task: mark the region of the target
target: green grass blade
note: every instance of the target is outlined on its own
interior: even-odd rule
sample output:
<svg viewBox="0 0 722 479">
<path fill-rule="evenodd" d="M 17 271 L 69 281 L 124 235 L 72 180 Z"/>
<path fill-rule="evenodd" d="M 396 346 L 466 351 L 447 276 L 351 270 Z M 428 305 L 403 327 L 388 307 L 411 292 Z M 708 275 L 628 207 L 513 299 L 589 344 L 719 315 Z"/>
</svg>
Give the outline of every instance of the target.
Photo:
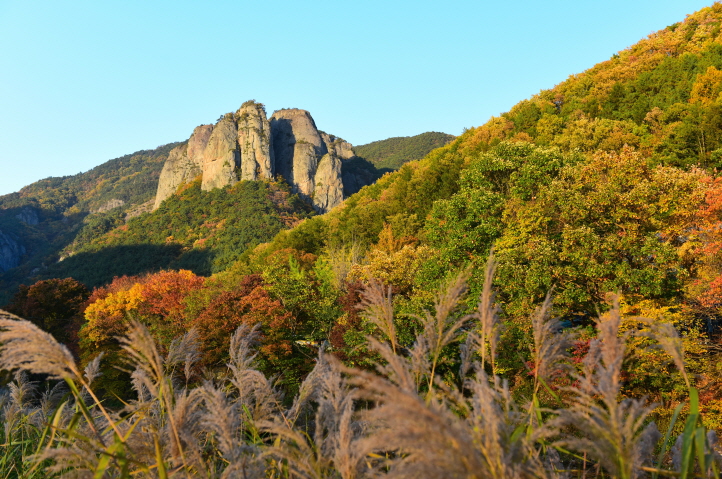
<svg viewBox="0 0 722 479">
<path fill-rule="evenodd" d="M 674 411 L 669 425 L 665 434 L 660 452 L 658 455 L 655 466 L 655 469 L 660 469 L 665 456 L 669 450 L 671 446 L 669 442 L 671 437 L 672 432 L 676 423 L 682 408 L 685 404 L 681 403 L 677 405 Z M 652 479 L 657 479 L 658 475 L 655 471 L 652 475 Z"/>
<path fill-rule="evenodd" d="M 698 393 L 696 388 L 690 388 L 690 413 L 686 421 L 683 433 L 682 452 L 682 461 L 680 475 L 680 479 L 686 479 L 693 470 L 694 465 L 693 456 L 693 451 L 695 443 L 695 437 L 699 415 L 699 406 Z"/>
</svg>

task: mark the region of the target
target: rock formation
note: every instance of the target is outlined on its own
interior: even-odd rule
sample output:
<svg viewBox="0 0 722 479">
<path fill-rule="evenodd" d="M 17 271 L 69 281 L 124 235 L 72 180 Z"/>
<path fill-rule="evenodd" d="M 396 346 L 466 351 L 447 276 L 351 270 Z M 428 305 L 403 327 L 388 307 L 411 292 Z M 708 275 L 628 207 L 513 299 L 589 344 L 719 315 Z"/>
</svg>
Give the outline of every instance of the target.
<svg viewBox="0 0 722 479">
<path fill-rule="evenodd" d="M 333 153 L 329 152 L 320 159 L 314 177 L 313 204 L 317 211 L 324 212 L 329 210 L 343 201 L 343 185 L 341 171 L 341 160 Z"/>
<path fill-rule="evenodd" d="M 19 243 L 17 238 L 11 234 L 5 234 L 0 229 L 0 272 L 4 272 L 17 266 L 20 264 L 21 257 L 25 254 L 26 251 L 23 245 Z"/>
<path fill-rule="evenodd" d="M 232 114 L 226 114 L 214 127 L 203 154 L 202 182 L 201 189 L 208 190 L 234 184 L 238 181 L 238 172 L 240 164 L 240 153 L 237 140 L 238 135 L 237 126 Z"/>
<path fill-rule="evenodd" d="M 37 214 L 36 210 L 30 207 L 26 206 L 21 209 L 19 213 L 15 215 L 15 218 L 24 223 L 28 225 L 34 226 L 39 224 L 40 220 Z"/>
<path fill-rule="evenodd" d="M 321 136 L 329 152 L 333 152 L 337 157 L 343 160 L 347 160 L 353 158 L 355 155 L 351 144 L 341 139 L 321 131 Z"/>
<path fill-rule="evenodd" d="M 274 157 L 274 152 L 271 141 L 271 132 L 270 123 L 266 117 L 264 106 L 253 101 L 249 101 L 243 104 L 236 114 L 238 135 L 238 142 L 241 152 L 241 172 L 240 179 L 245 180 L 255 180 L 265 178 L 269 179 L 273 177 Z"/>
<path fill-rule="evenodd" d="M 167 198 L 173 194 L 181 184 L 190 182 L 203 173 L 203 154 L 213 130 L 213 125 L 203 125 L 196 127 L 188 142 L 173 149 L 170 153 L 161 172 L 155 201 L 153 206 L 155 210 Z"/>
<path fill-rule="evenodd" d="M 188 142 L 171 151 L 161 174 L 155 202 L 154 210 L 180 186 L 202 174 L 202 189 L 207 190 L 232 185 L 241 180 L 251 180 L 283 178 L 299 196 L 312 203 L 318 212 L 325 212 L 342 202 L 344 197 L 343 162 L 354 157 L 352 146 L 343 140 L 318 130 L 313 119 L 308 111 L 297 109 L 285 109 L 277 111 L 268 119 L 263 105 L 254 101 L 248 101 L 242 105 L 235 114 L 226 114 L 214 125 L 203 125 L 196 128 Z"/>
<path fill-rule="evenodd" d="M 271 128 L 276 159 L 276 173 L 280 175 L 303 197 L 307 199 L 311 197 L 314 187 L 314 178 L 318 163 L 318 159 L 326 153 L 327 149 L 309 112 L 297 109 L 286 109 L 275 112 L 271 118 Z"/>
</svg>

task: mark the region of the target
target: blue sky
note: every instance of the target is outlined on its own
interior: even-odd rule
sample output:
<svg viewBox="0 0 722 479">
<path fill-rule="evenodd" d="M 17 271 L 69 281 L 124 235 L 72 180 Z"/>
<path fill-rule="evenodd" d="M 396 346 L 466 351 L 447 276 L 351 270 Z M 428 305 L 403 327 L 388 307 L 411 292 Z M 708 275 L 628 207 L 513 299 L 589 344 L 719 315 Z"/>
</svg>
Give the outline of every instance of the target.
<svg viewBox="0 0 722 479">
<path fill-rule="evenodd" d="M 654 31 L 659 30 L 712 3 L 708 0 L 498 1 L 297 1 L 98 1 L 0 0 L 0 194 L 9 193 L 42 178 L 75 174 L 127 153 L 186 139 L 196 125 L 213 122 L 223 113 L 236 110 L 244 100 L 255 99 L 265 104 L 269 115 L 278 108 L 293 107 L 310 110 L 319 128 L 357 145 L 394 136 L 410 136 L 426 131 L 441 131 L 457 135 L 466 127 L 477 126 L 520 101 L 606 59 Z"/>
</svg>

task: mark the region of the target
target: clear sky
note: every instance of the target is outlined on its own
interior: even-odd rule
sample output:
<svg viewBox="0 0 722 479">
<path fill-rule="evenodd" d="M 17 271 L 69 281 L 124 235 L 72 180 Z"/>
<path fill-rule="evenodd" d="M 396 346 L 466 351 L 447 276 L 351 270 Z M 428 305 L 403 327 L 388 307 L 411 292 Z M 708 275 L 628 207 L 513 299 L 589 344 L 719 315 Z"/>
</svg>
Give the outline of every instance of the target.
<svg viewBox="0 0 722 479">
<path fill-rule="evenodd" d="M 560 0 L 503 2 L 484 0 L 410 1 L 406 0 L 326 1 L 305 0 L 205 1 L 163 0 L 125 1 L 0 0 L 0 194 L 9 193 L 42 178 L 75 174 L 122 155 L 188 138 L 195 125 L 214 122 L 221 114 L 236 110 L 245 100 L 254 99 L 265 104 L 269 115 L 278 108 L 293 107 L 309 110 L 319 128 L 357 145 L 390 137 L 438 131 L 459 135 L 465 127 L 477 126 L 520 101 L 610 57 L 614 53 L 712 3 L 708 0 Z"/>
</svg>

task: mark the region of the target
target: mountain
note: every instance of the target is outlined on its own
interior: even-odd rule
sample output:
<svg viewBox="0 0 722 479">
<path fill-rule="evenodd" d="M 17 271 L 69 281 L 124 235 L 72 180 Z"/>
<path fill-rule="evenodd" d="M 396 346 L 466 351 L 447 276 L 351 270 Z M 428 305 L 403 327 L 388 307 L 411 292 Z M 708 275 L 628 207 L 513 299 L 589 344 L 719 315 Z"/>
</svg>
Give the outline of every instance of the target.
<svg viewBox="0 0 722 479">
<path fill-rule="evenodd" d="M 446 145 L 456 137 L 452 135 L 436 132 L 427 132 L 411 137 L 395 137 L 373 142 L 363 145 L 355 146 L 354 151 L 358 157 L 368 160 L 378 169 L 397 170 L 405 163 L 423 158 L 432 150 Z"/>
<path fill-rule="evenodd" d="M 130 217 L 150 209 L 160 173 L 169 152 L 179 144 L 173 143 L 150 150 L 144 150 L 109 161 L 84 173 L 70 176 L 44 179 L 23 188 L 18 192 L 0 196 L 0 302 L 11 294 L 18 284 L 41 272 L 59 258 L 59 252 L 71 242 L 82 227 L 86 218 L 104 214 L 107 210 L 114 210 Z"/>
<path fill-rule="evenodd" d="M 716 209 L 714 168 L 722 166 L 722 5 L 716 4 L 654 34 L 588 70 L 515 105 L 511 110 L 469 131 L 417 162 L 411 162 L 347 199 L 343 206 L 285 232 L 246 258 L 250 268 L 262 268 L 263 259 L 291 246 L 320 256 L 329 251 L 351 251 L 368 263 L 375 256 L 378 265 L 363 267 L 384 278 L 397 278 L 391 285 L 408 294 L 409 314 L 418 314 L 436 286 L 461 268 L 474 267 L 474 291 L 483 283 L 480 269 L 494 243 L 499 261 L 499 284 L 505 291 L 502 298 L 509 314 L 529 314 L 555 284 L 558 308 L 571 321 L 592 317 L 608 291 L 619 291 L 634 299 L 701 306 L 715 303 L 719 262 L 710 243 L 714 230 L 700 230 Z M 389 246 L 389 233 L 393 244 L 409 244 L 381 255 Z"/>
<path fill-rule="evenodd" d="M 134 153 L 107 162 L 87 172 L 60 178 L 49 178 L 32 184 L 15 193 L 0 197 L 0 304 L 8 299 L 17 285 L 45 278 L 73 276 L 92 287 L 109 282 L 114 276 L 139 273 L 171 267 L 186 267 L 202 274 L 210 274 L 227 266 L 251 244 L 267 241 L 282 228 L 286 228 L 311 215 L 310 204 L 318 212 L 324 212 L 363 187 L 376 181 L 384 173 L 370 162 L 356 156 L 350 143 L 317 129 L 309 112 L 296 109 L 279 110 L 268 119 L 262 104 L 249 100 L 235 112 L 221 116 L 216 124 L 198 126 L 188 140 Z M 264 186 L 236 186 L 242 180 L 263 180 Z M 188 223 L 169 221 L 172 215 L 185 215 Z M 258 226 L 250 237 L 239 231 L 252 225 Z M 218 203 L 216 188 L 225 188 L 226 193 Z M 266 218 L 261 228 L 257 213 Z M 180 197 L 163 204 L 180 192 Z M 245 205 L 257 206 L 257 212 Z M 390 150 L 379 155 L 395 153 Z"/>
<path fill-rule="evenodd" d="M 294 192 L 313 204 L 317 211 L 322 213 L 340 203 L 343 199 L 342 162 L 354 156 L 351 145 L 343 140 L 319 131 L 309 112 L 297 109 L 286 109 L 277 111 L 268 119 L 263 105 L 254 101 L 248 101 L 234 114 L 226 114 L 214 125 L 202 125 L 196 128 L 187 143 L 178 147 L 171 152 L 160 177 L 154 208 L 156 208 L 182 184 L 190 182 L 197 176 L 201 177 L 201 188 L 205 190 L 232 185 L 243 180 L 270 180 L 281 176 L 291 187 Z"/>
</svg>

